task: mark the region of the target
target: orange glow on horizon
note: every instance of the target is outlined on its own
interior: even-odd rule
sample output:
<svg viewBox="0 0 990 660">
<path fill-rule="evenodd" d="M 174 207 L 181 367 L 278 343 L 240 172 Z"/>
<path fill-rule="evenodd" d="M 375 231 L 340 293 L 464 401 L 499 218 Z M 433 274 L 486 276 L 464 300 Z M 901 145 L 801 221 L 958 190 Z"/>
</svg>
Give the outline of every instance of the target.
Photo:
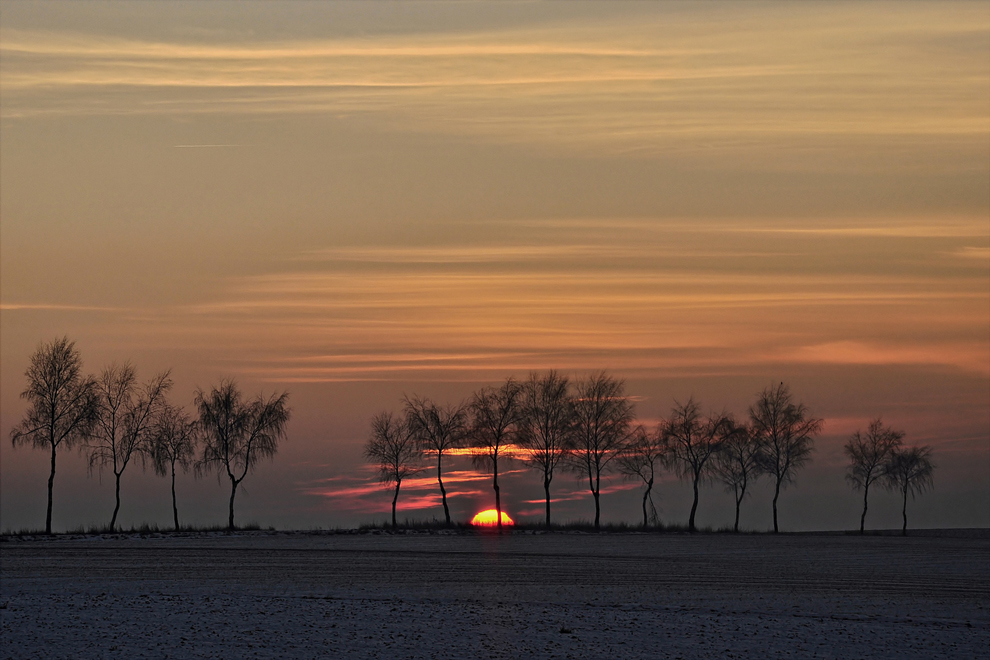
<svg viewBox="0 0 990 660">
<path fill-rule="evenodd" d="M 471 524 L 477 526 L 497 526 L 498 513 L 494 508 L 477 513 L 471 521 Z M 514 525 L 514 521 L 503 511 L 501 514 L 501 521 L 503 526 L 509 526 Z"/>
</svg>

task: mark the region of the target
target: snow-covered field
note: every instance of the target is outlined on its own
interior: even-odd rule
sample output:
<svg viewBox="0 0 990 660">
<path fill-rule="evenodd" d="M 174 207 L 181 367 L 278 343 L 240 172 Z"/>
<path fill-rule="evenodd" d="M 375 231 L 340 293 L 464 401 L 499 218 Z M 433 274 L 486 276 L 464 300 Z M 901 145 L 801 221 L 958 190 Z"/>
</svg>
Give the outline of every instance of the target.
<svg viewBox="0 0 990 660">
<path fill-rule="evenodd" d="M 234 535 L 206 534 L 159 538 L 99 537 L 0 543 L 0 607 L 3 658 L 55 657 L 544 658 L 968 658 L 986 657 L 990 644 L 990 537 L 985 533 L 917 537 L 817 535 L 638 535 L 634 534 L 470 535 L 329 535 L 254 532 Z"/>
</svg>

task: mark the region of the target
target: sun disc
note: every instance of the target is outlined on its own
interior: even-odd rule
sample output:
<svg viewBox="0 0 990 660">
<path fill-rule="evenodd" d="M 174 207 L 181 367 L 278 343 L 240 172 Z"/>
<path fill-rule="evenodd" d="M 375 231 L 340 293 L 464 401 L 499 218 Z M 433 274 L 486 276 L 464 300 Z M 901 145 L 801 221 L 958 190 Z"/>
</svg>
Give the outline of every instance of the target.
<svg viewBox="0 0 990 660">
<path fill-rule="evenodd" d="M 494 508 L 477 513 L 471 521 L 471 524 L 477 526 L 497 526 L 498 514 Z M 503 526 L 510 526 L 514 524 L 513 520 L 503 511 L 501 515 L 501 521 Z"/>
</svg>

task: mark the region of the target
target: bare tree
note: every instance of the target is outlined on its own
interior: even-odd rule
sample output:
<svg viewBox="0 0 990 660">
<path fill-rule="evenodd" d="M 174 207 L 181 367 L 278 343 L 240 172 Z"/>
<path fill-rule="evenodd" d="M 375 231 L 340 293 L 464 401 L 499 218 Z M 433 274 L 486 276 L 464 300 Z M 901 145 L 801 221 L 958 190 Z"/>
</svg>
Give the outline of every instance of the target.
<svg viewBox="0 0 990 660">
<path fill-rule="evenodd" d="M 61 447 L 69 448 L 85 439 L 95 423 L 97 408 L 96 382 L 92 377 L 83 375 L 81 356 L 74 343 L 64 337 L 40 345 L 30 359 L 30 364 L 25 374 L 29 384 L 20 397 L 28 401 L 29 407 L 22 421 L 11 430 L 12 446 L 30 445 L 38 449 L 50 450 L 51 470 L 48 482 L 48 493 L 45 534 L 51 534 L 53 495 L 57 450 Z"/>
<path fill-rule="evenodd" d="M 202 435 L 203 454 L 196 468 L 199 473 L 216 471 L 219 479 L 226 473 L 231 485 L 228 528 L 234 530 L 234 503 L 237 487 L 261 459 L 273 457 L 277 452 L 279 442 L 284 439 L 286 426 L 290 416 L 290 410 L 287 405 L 288 393 L 274 394 L 266 399 L 261 395 L 246 403 L 233 380 L 225 380 L 208 392 L 197 390 L 195 400 L 199 415 L 199 428 Z"/>
<path fill-rule="evenodd" d="M 934 485 L 933 477 L 934 465 L 931 459 L 932 455 L 932 450 L 930 446 L 921 446 L 902 450 L 897 448 L 889 457 L 885 465 L 883 480 L 886 488 L 899 491 L 903 497 L 902 515 L 903 519 L 902 535 L 907 535 L 907 521 L 906 506 L 909 492 L 914 497 L 932 489 Z"/>
<path fill-rule="evenodd" d="M 574 469 L 588 478 L 589 487 L 595 501 L 595 530 L 600 531 L 600 484 L 602 474 L 624 450 L 629 440 L 629 431 L 633 418 L 633 406 L 624 395 L 624 383 L 603 372 L 599 372 L 576 384 L 573 402 L 573 430 L 570 436 L 569 449 L 569 460 Z"/>
<path fill-rule="evenodd" d="M 666 426 L 668 453 L 668 461 L 680 478 L 690 478 L 693 486 L 693 501 L 689 519 L 689 531 L 696 531 L 695 519 L 699 501 L 699 486 L 711 477 L 715 471 L 713 458 L 720 450 L 725 439 L 734 432 L 734 425 L 726 414 L 711 414 L 706 417 L 702 416 L 699 404 L 691 397 L 684 405 L 676 402 Z"/>
<path fill-rule="evenodd" d="M 662 464 L 667 451 L 665 427 L 662 422 L 653 433 L 647 432 L 641 425 L 632 432 L 630 442 L 618 458 L 619 469 L 624 475 L 639 477 L 645 485 L 642 503 L 644 529 L 658 522 L 658 515 L 652 496 L 652 491 L 657 473 Z"/>
<path fill-rule="evenodd" d="M 187 472 L 192 465 L 197 447 L 197 426 L 183 409 L 165 403 L 160 410 L 156 420 L 151 442 L 147 449 L 151 457 L 155 472 L 160 476 L 171 475 L 171 490 L 174 526 L 179 531 L 175 484 L 176 466 Z"/>
<path fill-rule="evenodd" d="M 550 530 L 551 518 L 550 509 L 551 505 L 550 488 L 556 468 L 567 455 L 573 426 L 573 402 L 568 393 L 568 379 L 552 370 L 543 375 L 532 373 L 523 386 L 523 422 L 520 429 L 520 445 L 525 451 L 524 461 L 531 467 L 542 472 L 546 506 L 546 527 Z"/>
<path fill-rule="evenodd" d="M 115 477 L 115 505 L 110 524 L 111 532 L 115 529 L 120 506 L 120 482 L 123 473 L 133 457 L 143 455 L 142 450 L 145 445 L 150 443 L 156 417 L 172 384 L 167 371 L 157 375 L 142 388 L 138 386 L 134 367 L 126 362 L 122 365 L 113 364 L 105 369 L 97 380 L 98 399 L 99 403 L 96 427 L 87 444 L 89 456 L 90 469 L 110 467 Z"/>
<path fill-rule="evenodd" d="M 718 478 L 734 496 L 735 508 L 734 532 L 738 533 L 741 504 L 746 495 L 749 482 L 759 476 L 760 444 L 747 427 L 739 425 L 734 427 L 734 431 L 727 436 L 719 452 L 715 457 L 713 468 Z"/>
<path fill-rule="evenodd" d="M 752 432 L 761 445 L 760 469 L 774 478 L 773 516 L 774 532 L 778 532 L 777 504 L 781 489 L 794 481 L 795 472 L 809 461 L 813 446 L 813 437 L 823 429 L 824 420 L 811 417 L 808 408 L 800 403 L 796 404 L 791 401 L 791 394 L 786 384 L 766 387 L 759 395 L 757 402 L 749 408 Z"/>
<path fill-rule="evenodd" d="M 502 528 L 502 511 L 498 478 L 499 474 L 499 459 L 510 459 L 512 455 L 506 453 L 518 432 L 519 425 L 522 420 L 522 386 L 510 377 L 501 387 L 486 387 L 477 392 L 469 405 L 471 416 L 470 435 L 473 446 L 481 452 L 474 455 L 474 463 L 488 470 L 493 474 L 493 485 L 497 517 L 497 527 L 500 533 Z"/>
<path fill-rule="evenodd" d="M 441 407 L 430 400 L 414 396 L 414 398 L 404 397 L 406 419 L 409 429 L 422 451 L 436 454 L 437 466 L 437 478 L 441 494 L 446 526 L 450 526 L 451 521 L 446 492 L 442 477 L 442 463 L 444 454 L 463 445 L 466 438 L 467 424 L 466 408 L 463 404 L 454 406 L 449 405 Z"/>
<path fill-rule="evenodd" d="M 857 430 L 843 449 L 851 462 L 845 479 L 851 482 L 856 490 L 863 489 L 864 497 L 859 533 L 864 534 L 868 503 L 868 495 L 870 487 L 875 481 L 883 477 L 884 470 L 892 454 L 900 448 L 904 433 L 883 425 L 881 419 L 878 418 L 870 422 L 867 432 L 863 434 Z"/>
<path fill-rule="evenodd" d="M 379 481 L 386 486 L 395 485 L 392 503 L 392 528 L 397 529 L 396 506 L 402 480 L 420 471 L 418 464 L 421 458 L 421 453 L 405 419 L 395 417 L 389 412 L 381 412 L 372 419 L 372 433 L 365 445 L 365 457 L 377 465 L 379 470 Z"/>
</svg>

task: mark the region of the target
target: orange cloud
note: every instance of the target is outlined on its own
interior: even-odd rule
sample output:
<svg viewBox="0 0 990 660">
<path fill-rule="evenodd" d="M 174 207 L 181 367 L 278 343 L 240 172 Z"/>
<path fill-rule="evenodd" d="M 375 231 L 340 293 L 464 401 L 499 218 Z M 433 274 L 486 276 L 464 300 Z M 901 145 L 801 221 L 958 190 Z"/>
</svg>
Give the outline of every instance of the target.
<svg viewBox="0 0 990 660">
<path fill-rule="evenodd" d="M 986 374 L 990 374 L 990 346 L 985 343 L 970 342 L 966 343 L 950 343 L 919 345 L 897 345 L 847 341 L 834 341 L 795 349 L 785 357 L 790 361 L 810 363 L 884 365 L 890 364 L 917 365 L 950 365 L 963 370 Z"/>
</svg>

